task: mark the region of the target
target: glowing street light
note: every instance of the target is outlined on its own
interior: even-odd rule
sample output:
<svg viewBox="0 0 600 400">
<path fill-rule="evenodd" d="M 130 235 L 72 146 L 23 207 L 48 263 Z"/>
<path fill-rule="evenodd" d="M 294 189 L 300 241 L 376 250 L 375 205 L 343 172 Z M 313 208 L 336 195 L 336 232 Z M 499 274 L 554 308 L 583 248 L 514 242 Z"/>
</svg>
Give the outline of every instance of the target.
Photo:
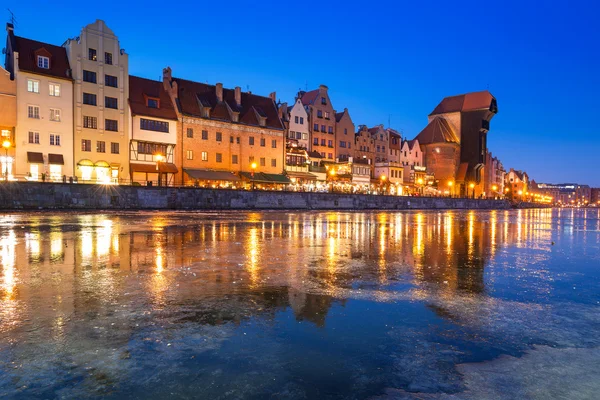
<svg viewBox="0 0 600 400">
<path fill-rule="evenodd" d="M 154 155 L 156 162 L 156 170 L 158 173 L 158 186 L 161 186 L 162 180 L 161 173 L 159 167 L 159 163 L 163 161 L 165 159 L 162 154 L 159 153 Z"/>
<path fill-rule="evenodd" d="M 382 193 L 385 193 L 385 183 L 386 179 L 387 179 L 385 175 L 381 175 L 380 177 L 382 189 L 381 188 Z"/>
<path fill-rule="evenodd" d="M 8 150 L 11 146 L 11 142 L 8 139 L 3 141 L 2 146 L 5 150 L 5 161 L 4 176 L 6 182 L 8 179 Z"/>
<path fill-rule="evenodd" d="M 252 190 L 255 190 L 255 186 L 254 177 L 255 171 L 257 167 L 257 163 L 256 162 L 252 162 L 250 166 L 251 170 L 252 186 Z"/>
<path fill-rule="evenodd" d="M 473 189 L 472 190 L 472 198 L 474 198 L 474 191 L 475 185 L 472 181 L 469 185 L 469 188 Z"/>
</svg>

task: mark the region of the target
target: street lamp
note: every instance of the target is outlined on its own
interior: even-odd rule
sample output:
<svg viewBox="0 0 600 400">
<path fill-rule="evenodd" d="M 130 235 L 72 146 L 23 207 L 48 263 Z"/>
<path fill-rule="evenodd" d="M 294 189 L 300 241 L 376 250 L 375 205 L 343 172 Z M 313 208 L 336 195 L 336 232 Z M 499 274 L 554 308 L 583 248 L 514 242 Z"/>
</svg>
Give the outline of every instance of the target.
<svg viewBox="0 0 600 400">
<path fill-rule="evenodd" d="M 4 176 L 6 182 L 8 179 L 8 150 L 11 146 L 11 143 L 8 139 L 3 141 L 2 146 L 5 150 L 5 157 L 4 172 Z"/>
<path fill-rule="evenodd" d="M 423 180 L 422 178 L 418 178 L 417 183 L 419 187 L 419 191 L 422 196 L 423 194 L 423 190 L 422 186 L 424 181 Z"/>
<path fill-rule="evenodd" d="M 497 185 L 493 185 L 492 188 L 493 193 L 494 193 L 498 194 L 497 193 L 498 186 Z M 494 197 L 495 198 L 496 198 L 495 194 Z"/>
<path fill-rule="evenodd" d="M 255 186 L 254 177 L 255 171 L 257 167 L 257 166 L 256 162 L 252 162 L 250 166 L 251 168 L 252 187 L 252 190 L 255 190 Z"/>
<path fill-rule="evenodd" d="M 473 189 L 472 190 L 472 197 L 474 200 L 474 191 L 475 185 L 472 181 L 469 185 L 469 188 Z M 468 194 L 467 192 L 467 196 L 468 198 Z"/>
<path fill-rule="evenodd" d="M 452 188 L 454 183 L 453 181 L 449 181 L 448 183 L 449 191 L 448 189 L 449 195 L 450 196 L 452 196 Z"/>
<path fill-rule="evenodd" d="M 336 174 L 336 171 L 332 168 L 329 172 L 331 183 L 331 192 L 334 192 L 334 183 L 333 178 Z"/>
<path fill-rule="evenodd" d="M 382 194 L 385 194 L 385 185 L 386 177 L 385 175 L 381 175 L 380 180 L 381 180 L 381 184 L 382 188 L 381 187 Z"/>
<path fill-rule="evenodd" d="M 160 154 L 155 154 L 156 166 L 156 170 L 158 174 L 158 186 L 161 186 L 161 180 L 162 182 L 161 175 L 159 164 L 162 160 L 163 162 L 163 156 Z"/>
</svg>

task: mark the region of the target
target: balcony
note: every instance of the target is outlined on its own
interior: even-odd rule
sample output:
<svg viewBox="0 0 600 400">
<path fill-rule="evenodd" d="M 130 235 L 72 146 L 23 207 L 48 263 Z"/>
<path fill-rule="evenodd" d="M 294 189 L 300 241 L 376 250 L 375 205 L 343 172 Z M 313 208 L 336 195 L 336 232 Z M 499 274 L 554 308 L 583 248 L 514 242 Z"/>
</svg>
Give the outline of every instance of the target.
<svg viewBox="0 0 600 400">
<path fill-rule="evenodd" d="M 326 173 L 327 169 L 325 167 L 321 166 L 317 166 L 309 165 L 308 170 L 310 171 L 308 172 Z"/>
</svg>

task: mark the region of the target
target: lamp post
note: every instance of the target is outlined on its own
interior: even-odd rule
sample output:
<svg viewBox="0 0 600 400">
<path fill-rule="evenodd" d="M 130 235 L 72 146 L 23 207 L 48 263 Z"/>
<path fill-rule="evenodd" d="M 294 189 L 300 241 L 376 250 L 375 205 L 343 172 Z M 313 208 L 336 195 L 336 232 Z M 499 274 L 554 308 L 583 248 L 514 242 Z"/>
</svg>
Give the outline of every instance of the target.
<svg viewBox="0 0 600 400">
<path fill-rule="evenodd" d="M 418 178 L 417 182 L 419 187 L 419 192 L 422 197 L 423 194 L 423 186 L 422 188 L 423 182 L 424 182 L 422 178 Z"/>
<path fill-rule="evenodd" d="M 2 146 L 5 150 L 5 154 L 4 173 L 4 180 L 7 181 L 8 179 L 8 150 L 11 146 L 11 142 L 8 140 L 4 140 L 2 144 Z"/>
<path fill-rule="evenodd" d="M 380 179 L 381 181 L 381 190 L 382 194 L 386 194 L 385 185 L 386 181 L 386 177 L 385 175 L 381 175 Z"/>
<path fill-rule="evenodd" d="M 335 174 L 336 176 L 336 172 L 332 167 L 331 170 L 329 172 L 331 184 L 331 188 L 330 192 L 334 193 L 334 179 L 333 181 Z"/>
<path fill-rule="evenodd" d="M 449 181 L 448 183 L 449 191 L 449 196 L 452 197 L 453 193 L 452 194 L 452 190 L 454 183 L 453 181 Z"/>
<path fill-rule="evenodd" d="M 475 198 L 474 193 L 475 184 L 471 182 L 469 185 L 469 188 L 473 189 L 472 190 L 472 196 L 473 200 Z M 467 192 L 467 196 L 468 198 L 468 194 Z"/>
<path fill-rule="evenodd" d="M 493 185 L 492 187 L 492 191 L 493 193 L 497 193 L 498 186 L 497 185 Z M 496 195 L 494 195 L 494 198 L 496 198 Z"/>
<path fill-rule="evenodd" d="M 158 174 L 158 186 L 161 186 L 162 181 L 161 176 L 160 168 L 159 167 L 159 163 L 163 160 L 163 156 L 161 154 L 157 154 L 155 155 L 156 165 L 156 170 Z"/>
<path fill-rule="evenodd" d="M 254 179 L 255 175 L 255 171 L 257 167 L 257 166 L 256 162 L 252 162 L 250 166 L 251 168 L 252 187 L 252 190 L 255 190 L 255 184 Z"/>
</svg>

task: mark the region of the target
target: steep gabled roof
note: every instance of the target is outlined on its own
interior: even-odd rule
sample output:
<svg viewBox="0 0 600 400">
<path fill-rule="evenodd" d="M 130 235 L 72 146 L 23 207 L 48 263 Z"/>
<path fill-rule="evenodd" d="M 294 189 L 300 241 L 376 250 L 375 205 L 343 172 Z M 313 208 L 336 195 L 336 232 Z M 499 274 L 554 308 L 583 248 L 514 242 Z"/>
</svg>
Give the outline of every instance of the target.
<svg viewBox="0 0 600 400">
<path fill-rule="evenodd" d="M 301 100 L 303 105 L 307 106 L 308 105 L 314 104 L 314 103 L 317 99 L 319 95 L 320 91 L 319 89 L 316 89 L 311 91 L 303 93 Z"/>
<path fill-rule="evenodd" d="M 178 90 L 178 96 L 181 108 L 183 114 L 200 117 L 203 118 L 202 107 L 210 109 L 210 119 L 216 119 L 234 123 L 232 116 L 229 110 L 239 113 L 239 123 L 260 127 L 258 116 L 266 117 L 266 122 L 265 128 L 276 129 L 283 129 L 282 123 L 279 117 L 277 107 L 271 98 L 249 93 L 241 93 L 241 104 L 239 107 L 235 100 L 235 90 L 223 88 L 223 102 L 219 102 L 216 95 L 216 86 L 177 78 L 173 78 L 173 81 L 177 82 Z"/>
<path fill-rule="evenodd" d="M 345 113 L 346 112 L 338 112 L 340 113 L 335 113 L 335 116 L 336 122 L 340 122 Z"/>
<path fill-rule="evenodd" d="M 70 73 L 70 66 L 65 48 L 50 44 L 36 41 L 18 36 L 14 36 L 16 48 L 14 50 L 19 53 L 18 62 L 19 70 L 64 79 L 72 80 Z M 37 59 L 36 55 L 46 56 L 50 58 L 49 69 L 39 68 L 37 64 Z"/>
<path fill-rule="evenodd" d="M 479 110 L 492 108 L 492 104 L 496 100 L 489 91 L 485 90 L 486 91 L 475 92 L 454 96 L 444 98 L 432 112 L 430 115 L 434 115 L 446 113 Z"/>
<path fill-rule="evenodd" d="M 131 109 L 133 115 L 149 116 L 159 118 L 177 120 L 177 116 L 170 98 L 165 90 L 162 82 L 129 75 L 129 102 Z M 153 108 L 147 107 L 147 97 L 159 99 L 159 108 Z"/>
<path fill-rule="evenodd" d="M 456 134 L 448 122 L 443 117 L 435 117 L 417 136 L 415 139 L 422 145 L 434 143 L 459 143 L 459 140 Z"/>
</svg>

